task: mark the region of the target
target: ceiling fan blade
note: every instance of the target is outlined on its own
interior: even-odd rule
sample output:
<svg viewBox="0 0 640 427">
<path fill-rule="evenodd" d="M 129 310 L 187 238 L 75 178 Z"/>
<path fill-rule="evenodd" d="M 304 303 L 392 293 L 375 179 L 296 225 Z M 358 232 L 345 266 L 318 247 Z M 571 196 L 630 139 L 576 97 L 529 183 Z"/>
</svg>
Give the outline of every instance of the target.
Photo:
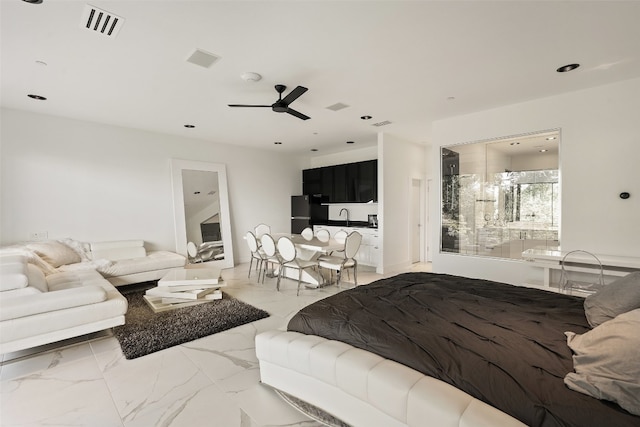
<svg viewBox="0 0 640 427">
<path fill-rule="evenodd" d="M 310 117 L 304 114 L 290 108 L 288 108 L 286 112 L 290 114 L 303 120 L 307 120 L 311 118 Z"/>
<path fill-rule="evenodd" d="M 229 107 L 267 107 L 271 108 L 273 106 L 271 105 L 254 105 L 236 104 L 228 104 Z"/>
<path fill-rule="evenodd" d="M 283 100 L 282 98 L 282 102 L 288 105 L 299 97 L 303 94 L 308 90 L 307 88 L 300 86 L 298 86 L 290 92 Z"/>
</svg>

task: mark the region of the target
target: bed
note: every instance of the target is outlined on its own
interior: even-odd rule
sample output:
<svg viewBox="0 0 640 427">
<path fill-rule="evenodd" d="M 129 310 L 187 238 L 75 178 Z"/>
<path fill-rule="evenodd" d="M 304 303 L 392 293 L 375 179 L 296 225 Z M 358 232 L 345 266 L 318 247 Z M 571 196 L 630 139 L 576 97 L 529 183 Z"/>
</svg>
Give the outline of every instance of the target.
<svg viewBox="0 0 640 427">
<path fill-rule="evenodd" d="M 412 404 L 419 409 L 411 409 L 411 396 L 418 382 L 437 380 L 438 396 L 451 392 L 455 401 L 458 391 L 470 399 L 460 399 L 458 420 L 452 420 L 451 425 L 610 426 L 640 426 L 640 417 L 629 413 L 613 402 L 597 399 L 569 389 L 563 381 L 566 374 L 573 371 L 572 351 L 567 344 L 566 330 L 581 334 L 591 329 L 585 315 L 582 298 L 534 289 L 463 277 L 426 273 L 407 273 L 342 292 L 303 308 L 289 321 L 287 337 L 270 335 L 270 341 L 292 342 L 298 340 L 297 350 L 290 345 L 280 359 L 287 361 L 269 372 L 282 344 L 257 343 L 258 358 L 265 369 L 262 381 L 277 388 L 286 386 L 276 378 L 297 372 L 284 383 L 304 384 L 306 371 L 326 377 L 323 382 L 332 383 L 334 391 L 356 386 L 341 384 L 337 374 L 319 374 L 311 372 L 326 364 L 318 354 L 306 353 L 321 343 L 327 348 L 323 352 L 334 358 L 329 364 L 335 369 L 339 355 L 353 348 L 359 352 L 353 369 L 359 369 L 374 355 L 399 367 L 386 381 L 393 383 L 396 377 L 407 376 L 404 407 L 399 409 L 399 425 L 430 425 L 414 421 L 419 415 L 405 416 L 402 412 L 422 411 L 420 402 Z M 310 382 L 298 389 L 302 399 L 338 416 L 342 415 L 339 402 L 359 393 L 354 390 L 332 404 L 322 394 L 331 394 L 332 390 L 307 391 L 316 383 Z M 384 396 L 360 408 L 364 412 L 370 405 L 377 410 L 394 399 Z M 483 406 L 477 414 L 469 414 L 475 402 Z M 363 391 L 359 400 L 367 400 L 375 392 Z M 382 408 L 382 412 L 393 413 L 394 409 Z M 497 419 L 490 411 L 498 408 Z M 301 367 L 295 367 L 299 358 Z"/>
</svg>

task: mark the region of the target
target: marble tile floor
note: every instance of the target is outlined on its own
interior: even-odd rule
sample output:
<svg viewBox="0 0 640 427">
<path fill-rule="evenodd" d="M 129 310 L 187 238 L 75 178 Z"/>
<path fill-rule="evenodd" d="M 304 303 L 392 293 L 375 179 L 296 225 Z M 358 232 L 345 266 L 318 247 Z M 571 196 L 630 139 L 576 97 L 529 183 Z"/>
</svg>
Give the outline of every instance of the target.
<svg viewBox="0 0 640 427">
<path fill-rule="evenodd" d="M 4 355 L 0 369 L 0 426 L 129 426 L 215 426 L 226 427 L 291 426 L 314 427 L 321 425 L 288 405 L 268 387 L 260 384 L 258 363 L 255 353 L 254 337 L 257 333 L 272 329 L 285 329 L 288 321 L 299 309 L 315 301 L 339 292 L 335 285 L 313 290 L 304 289 L 296 297 L 296 282 L 284 279 L 280 292 L 275 292 L 275 279 L 266 279 L 264 284 L 257 284 L 255 272 L 247 279 L 248 263 L 223 271 L 223 278 L 229 283 L 224 292 L 271 313 L 268 318 L 132 360 L 125 359 L 115 338 L 108 331 L 29 351 Z M 383 277 L 362 267 L 358 273 L 359 284 L 366 284 Z M 420 263 L 413 266 L 412 271 L 430 271 L 430 263 Z"/>
</svg>

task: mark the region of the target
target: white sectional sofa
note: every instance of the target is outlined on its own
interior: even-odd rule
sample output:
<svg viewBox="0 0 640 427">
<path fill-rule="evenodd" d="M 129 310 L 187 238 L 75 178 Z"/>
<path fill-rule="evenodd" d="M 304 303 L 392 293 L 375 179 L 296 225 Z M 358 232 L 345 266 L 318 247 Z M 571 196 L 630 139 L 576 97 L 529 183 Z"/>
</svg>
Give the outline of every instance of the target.
<svg viewBox="0 0 640 427">
<path fill-rule="evenodd" d="M 124 324 L 124 315 L 127 310 L 127 300 L 117 291 L 116 286 L 160 279 L 171 269 L 185 266 L 187 260 L 184 256 L 166 251 L 154 251 L 146 253 L 143 240 L 133 240 L 87 243 L 64 239 L 15 245 L 0 249 L 0 353 L 4 354 L 93 332 Z"/>
<path fill-rule="evenodd" d="M 67 272 L 87 270 L 96 270 L 112 284 L 118 286 L 160 279 L 171 269 L 185 266 L 187 258 L 177 253 L 166 251 L 146 251 L 143 240 L 124 240 L 97 242 L 81 242 L 70 239 L 62 239 L 39 242 L 32 242 L 3 249 L 7 252 L 21 253 L 27 256 L 44 271 L 46 275 L 59 272 Z"/>
<path fill-rule="evenodd" d="M 53 273 L 46 276 L 40 268 L 28 262 L 28 257 L 23 255 L 2 255 L 0 259 L 0 354 L 8 353 L 62 340 L 124 324 L 128 301 L 104 278 L 96 270 L 88 269 L 79 271 Z"/>
</svg>

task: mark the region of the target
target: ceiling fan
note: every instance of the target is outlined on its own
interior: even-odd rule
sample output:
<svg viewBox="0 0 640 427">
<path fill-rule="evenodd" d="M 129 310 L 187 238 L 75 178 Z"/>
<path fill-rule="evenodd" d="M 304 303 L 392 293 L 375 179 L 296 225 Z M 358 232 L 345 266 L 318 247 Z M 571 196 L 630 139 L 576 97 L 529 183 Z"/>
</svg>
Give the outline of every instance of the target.
<svg viewBox="0 0 640 427">
<path fill-rule="evenodd" d="M 270 105 L 256 105 L 234 104 L 228 104 L 229 107 L 270 107 L 274 112 L 290 114 L 303 120 L 308 120 L 310 117 L 290 108 L 289 105 L 308 90 L 306 87 L 298 86 L 294 89 L 283 99 L 281 94 L 286 90 L 286 86 L 278 84 L 275 88 L 279 95 L 279 99 L 274 103 Z"/>
</svg>

